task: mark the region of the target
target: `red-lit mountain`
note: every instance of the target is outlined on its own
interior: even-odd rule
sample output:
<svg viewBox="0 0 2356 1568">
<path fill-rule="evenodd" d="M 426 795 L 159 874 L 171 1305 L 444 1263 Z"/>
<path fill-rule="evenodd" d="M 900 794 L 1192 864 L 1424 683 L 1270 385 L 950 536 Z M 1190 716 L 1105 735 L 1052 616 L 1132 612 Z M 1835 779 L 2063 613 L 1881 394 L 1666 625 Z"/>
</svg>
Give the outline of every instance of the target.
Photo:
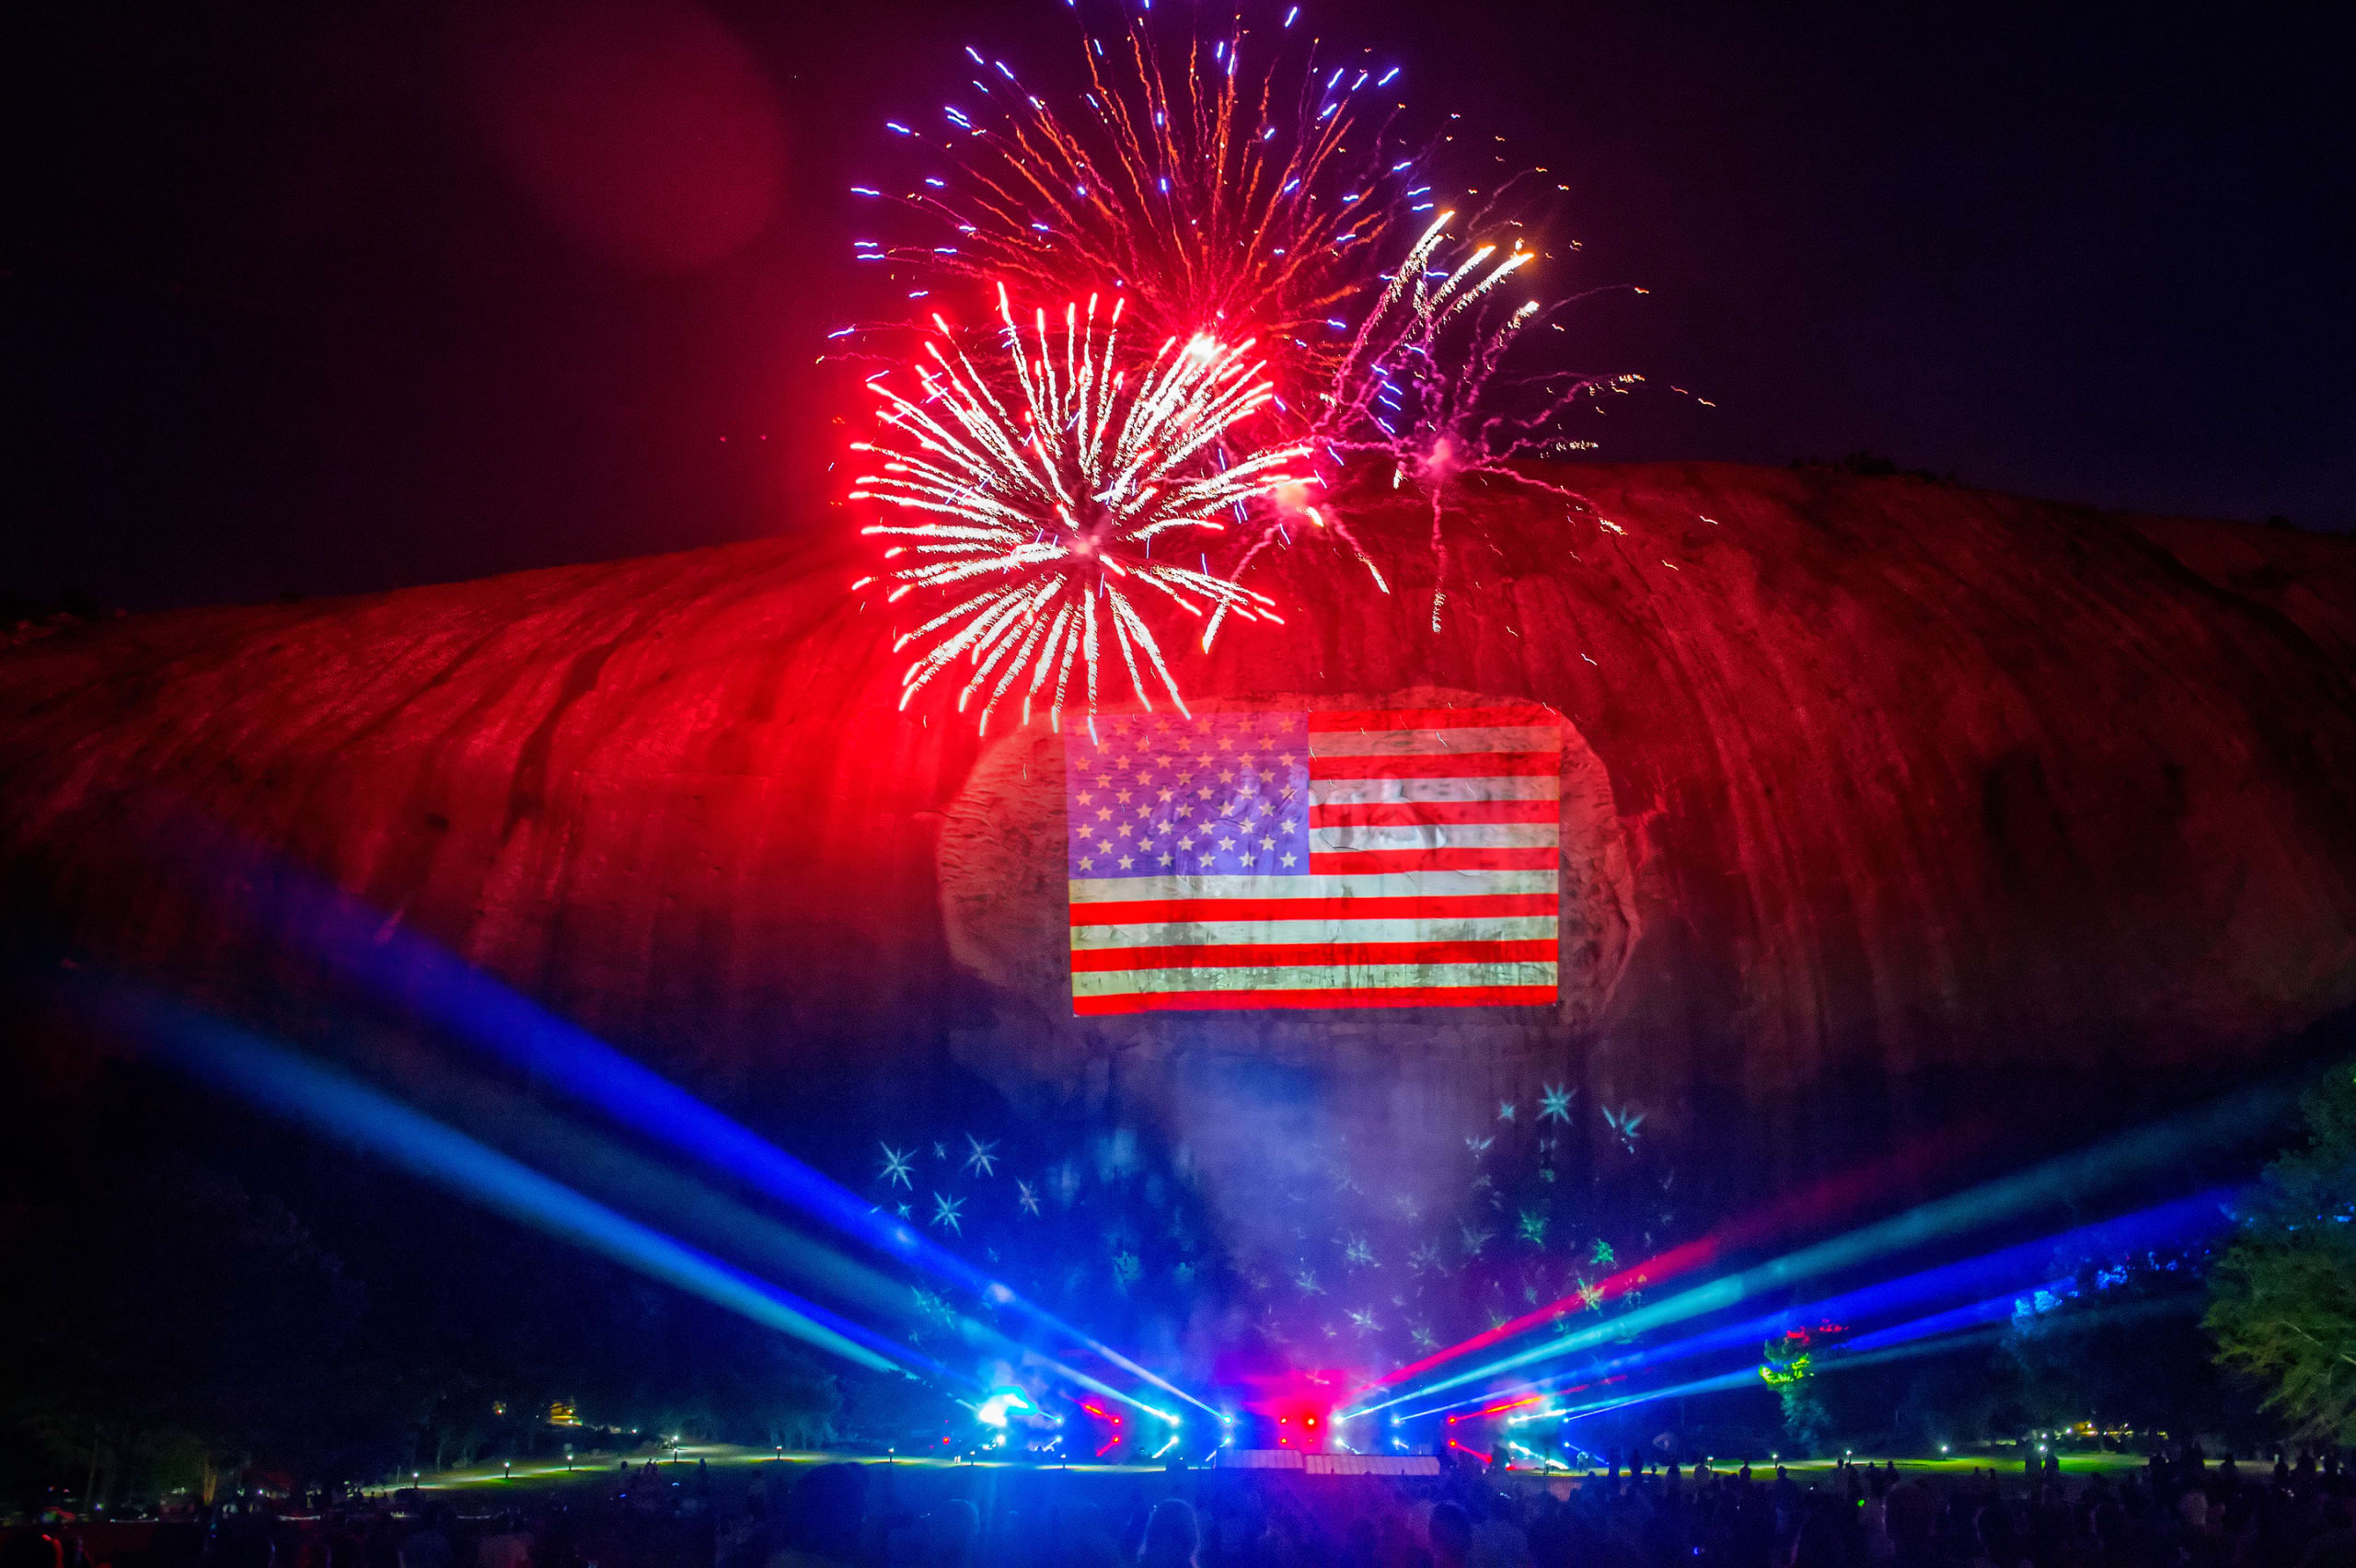
<svg viewBox="0 0 2356 1568">
<path fill-rule="evenodd" d="M 1843 1157 L 1836 1113 L 1870 1113 L 1876 1144 L 1972 1111 L 2046 1115 L 2081 1093 L 2118 1109 L 2154 1082 L 2225 1079 L 2356 997 L 2356 545 L 2274 529 L 2121 515 L 1900 478 L 1695 464 L 1569 470 L 1590 508 L 1501 484 L 1454 499 L 1455 582 L 1435 634 L 1424 504 L 1380 489 L 1344 505 L 1390 570 L 1387 595 L 1347 552 L 1302 537 L 1254 582 L 1286 606 L 1283 628 L 1234 627 L 1176 672 L 1206 709 L 1544 705 L 1564 719 L 1561 1005 L 1550 1009 L 1071 1016 L 1060 744 L 1043 726 L 987 741 L 928 698 L 900 712 L 894 608 L 846 591 L 870 559 L 849 544 L 759 543 L 332 601 L 173 612 L 65 632 L 0 655 L 0 895 L 10 921 L 79 955 L 225 996 L 252 990 L 257 941 L 212 898 L 233 891 L 222 845 L 266 846 L 711 1094 L 761 1098 L 784 1085 L 874 1081 L 950 1059 L 1015 1093 L 1103 1096 L 1239 1160 L 1265 1129 L 1228 1124 L 1216 1110 L 1238 1073 L 1277 1073 L 1376 1139 L 1435 1136 L 1483 1106 L 1564 1081 L 1594 1104 L 1643 1107 L 1648 1132 L 1791 1172 Z M 167 861 L 186 853 L 217 886 L 192 889 Z"/>
</svg>

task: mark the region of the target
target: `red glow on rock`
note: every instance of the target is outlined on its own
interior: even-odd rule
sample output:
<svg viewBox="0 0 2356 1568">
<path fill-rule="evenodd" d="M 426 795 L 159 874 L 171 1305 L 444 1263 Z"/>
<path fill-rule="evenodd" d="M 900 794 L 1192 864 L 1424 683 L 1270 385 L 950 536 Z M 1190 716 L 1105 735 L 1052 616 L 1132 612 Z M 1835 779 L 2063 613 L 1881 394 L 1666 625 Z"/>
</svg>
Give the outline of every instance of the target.
<svg viewBox="0 0 2356 1568">
<path fill-rule="evenodd" d="M 1610 536 L 1514 490 L 1462 490 L 1491 560 L 1429 632 L 1428 506 L 1382 472 L 1332 503 L 1397 580 L 1388 596 L 1309 551 L 1274 550 L 1258 582 L 1294 610 L 1284 625 L 1184 648 L 1178 678 L 1208 705 L 1542 703 L 1573 721 L 1565 898 L 1593 940 L 1565 947 L 1558 1012 L 1401 1009 L 1381 1019 L 1238 1011 L 1188 1020 L 1074 1018 L 1063 848 L 1062 740 L 1034 729 L 985 744 L 939 709 L 902 712 L 892 608 L 844 597 L 871 555 L 812 535 L 304 605 L 256 605 L 138 617 L 15 648 L 0 666 L 0 907 L 92 962 L 320 1008 L 346 1005 L 313 970 L 292 971 L 255 911 L 267 861 L 225 847 L 248 837 L 689 1084 L 885 1083 L 955 1057 L 1009 1092 L 1080 1092 L 1107 1043 L 1175 1065 L 1204 1031 L 1239 1063 L 1291 1063 L 1358 1178 L 1404 1179 L 1426 1154 L 1463 1165 L 1429 1130 L 1485 1123 L 1508 1072 L 1530 1090 L 1572 1038 L 1598 1076 L 1575 1114 L 1600 1136 L 1596 1099 L 1658 1107 L 1645 1137 L 1717 1149 L 1773 1217 L 1636 1263 L 1654 1294 L 1899 1195 L 1932 1127 L 1980 1119 L 2006 1152 L 2074 1147 L 2123 1040 L 2153 1085 L 2266 1071 L 2292 1031 L 2356 1001 L 2346 801 L 2356 781 L 2356 725 L 2341 698 L 2356 660 L 2356 546 L 2271 528 L 2119 515 L 1909 481 L 1695 463 L 1565 471 L 1628 536 Z M 1137 1114 L 1195 1152 L 1211 1210 L 1248 1220 L 1266 1206 L 1272 1123 L 1237 1114 L 1225 1076 L 1171 1068 L 1140 1075 Z M 1877 1095 L 1903 1153 L 1822 1184 L 1833 1091 Z M 1253 1390 L 1273 1351 L 1236 1349 L 1203 1386 Z M 1313 1403 L 1336 1410 L 1390 1359 L 1371 1353 Z M 202 864 L 185 886 L 155 845 Z"/>
</svg>

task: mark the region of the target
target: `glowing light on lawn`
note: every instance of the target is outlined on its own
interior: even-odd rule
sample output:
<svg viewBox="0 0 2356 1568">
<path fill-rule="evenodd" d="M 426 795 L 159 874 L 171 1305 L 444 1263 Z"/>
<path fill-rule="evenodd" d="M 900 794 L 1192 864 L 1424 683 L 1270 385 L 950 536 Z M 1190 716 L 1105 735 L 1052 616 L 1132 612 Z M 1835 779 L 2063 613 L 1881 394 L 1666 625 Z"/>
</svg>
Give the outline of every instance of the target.
<svg viewBox="0 0 2356 1568">
<path fill-rule="evenodd" d="M 889 509 L 866 533 L 909 542 L 891 548 L 894 602 L 918 592 L 955 601 L 899 638 L 895 648 L 920 650 L 903 675 L 903 709 L 929 684 L 962 663 L 968 669 L 955 703 L 963 712 L 980 698 L 980 728 L 1017 686 L 1023 722 L 1042 699 L 1057 727 L 1077 667 L 1092 724 L 1106 643 L 1118 651 L 1139 704 L 1154 707 L 1141 661 L 1181 712 L 1185 704 L 1144 608 L 1171 606 L 1203 620 L 1206 648 L 1220 617 L 1276 620 L 1270 600 L 1223 576 L 1183 564 L 1185 544 L 1225 528 L 1220 515 L 1299 479 L 1305 444 L 1229 451 L 1231 430 L 1267 402 L 1272 391 L 1250 339 L 1230 345 L 1207 335 L 1168 340 L 1145 362 L 1125 361 L 1118 341 L 1121 301 L 1100 319 L 1100 298 L 1065 306 L 1059 334 L 1040 309 L 1026 334 L 999 288 L 1005 364 L 994 381 L 976 366 L 940 317 L 912 398 L 876 379 L 887 438 L 861 447 L 881 460 L 850 493 Z"/>
</svg>

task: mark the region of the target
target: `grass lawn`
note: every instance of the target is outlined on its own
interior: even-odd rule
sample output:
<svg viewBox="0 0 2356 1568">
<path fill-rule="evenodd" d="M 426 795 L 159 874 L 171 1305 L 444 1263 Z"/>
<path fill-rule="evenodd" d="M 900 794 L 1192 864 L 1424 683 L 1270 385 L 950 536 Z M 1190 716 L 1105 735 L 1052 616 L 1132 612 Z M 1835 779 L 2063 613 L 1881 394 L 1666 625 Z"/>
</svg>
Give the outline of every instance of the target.
<svg viewBox="0 0 2356 1568">
<path fill-rule="evenodd" d="M 768 1466 L 793 1473 L 815 1465 L 846 1462 L 913 1470 L 1037 1469 L 1027 1461 L 987 1460 L 970 1464 L 935 1458 L 760 1449 L 725 1445 L 683 1445 L 676 1463 L 664 1452 L 640 1451 L 628 1456 L 633 1476 L 653 1458 L 663 1480 L 687 1483 L 697 1476 L 699 1459 L 706 1465 L 715 1486 L 735 1493 Z M 615 1485 L 622 1454 L 602 1453 L 577 1455 L 570 1470 L 561 1459 L 518 1462 L 511 1471 L 498 1465 L 422 1474 L 416 1482 L 424 1490 L 464 1493 L 466 1502 L 489 1504 L 500 1492 L 525 1494 L 573 1488 L 602 1489 Z M 1899 1472 L 1963 1476 L 1984 1469 L 2017 1478 L 2023 1471 L 2023 1458 L 2015 1450 L 2004 1449 L 1928 1458 L 1896 1456 Z M 2064 1475 L 2114 1474 L 2142 1468 L 2145 1460 L 2138 1454 L 2063 1452 L 2060 1458 Z M 1074 1473 L 1139 1476 L 1161 1473 L 1161 1464 L 1078 1464 L 1068 1467 Z M 1795 1476 L 1808 1478 L 1831 1473 L 1837 1464 L 1831 1458 L 1784 1461 Z M 1775 1461 L 1763 1456 L 1751 1456 L 1754 1476 L 1773 1473 Z M 1714 1468 L 1727 1471 L 1744 1462 L 1739 1456 L 1715 1459 Z M 1858 1455 L 1854 1462 L 1880 1466 L 1891 1457 Z"/>
</svg>

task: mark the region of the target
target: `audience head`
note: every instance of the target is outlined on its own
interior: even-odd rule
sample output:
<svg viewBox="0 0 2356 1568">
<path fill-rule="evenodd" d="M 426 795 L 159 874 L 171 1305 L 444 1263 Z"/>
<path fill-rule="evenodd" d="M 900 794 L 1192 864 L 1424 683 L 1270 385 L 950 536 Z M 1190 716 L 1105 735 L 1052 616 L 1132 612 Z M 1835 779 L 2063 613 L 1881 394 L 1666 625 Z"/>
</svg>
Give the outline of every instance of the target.
<svg viewBox="0 0 2356 1568">
<path fill-rule="evenodd" d="M 820 1552 L 845 1553 L 857 1549 L 864 1513 L 865 1471 L 861 1466 L 845 1463 L 823 1465 L 803 1477 L 792 1493 L 791 1508 L 792 1532 L 796 1544 Z"/>
<path fill-rule="evenodd" d="M 933 1562 L 946 1568 L 962 1568 L 975 1560 L 981 1527 L 976 1505 L 965 1499 L 951 1499 L 930 1514 L 926 1533 Z"/>
<path fill-rule="evenodd" d="M 1193 1508 L 1182 1499 L 1166 1499 L 1154 1505 L 1148 1520 L 1139 1562 L 1157 1568 L 1192 1568 L 1198 1543 L 1197 1521 Z"/>
<path fill-rule="evenodd" d="M 1454 1503 L 1441 1502 L 1433 1507 L 1428 1525 L 1430 1549 L 1438 1568 L 1459 1568 L 1469 1557 L 1472 1539 L 1472 1522 L 1465 1510 Z"/>
<path fill-rule="evenodd" d="M 1888 1487 L 1885 1502 L 1885 1527 L 1891 1539 L 1902 1546 L 1921 1546 L 1929 1542 L 1936 1525 L 1937 1503 L 1926 1488 L 1912 1481 L 1901 1481 Z"/>
</svg>

